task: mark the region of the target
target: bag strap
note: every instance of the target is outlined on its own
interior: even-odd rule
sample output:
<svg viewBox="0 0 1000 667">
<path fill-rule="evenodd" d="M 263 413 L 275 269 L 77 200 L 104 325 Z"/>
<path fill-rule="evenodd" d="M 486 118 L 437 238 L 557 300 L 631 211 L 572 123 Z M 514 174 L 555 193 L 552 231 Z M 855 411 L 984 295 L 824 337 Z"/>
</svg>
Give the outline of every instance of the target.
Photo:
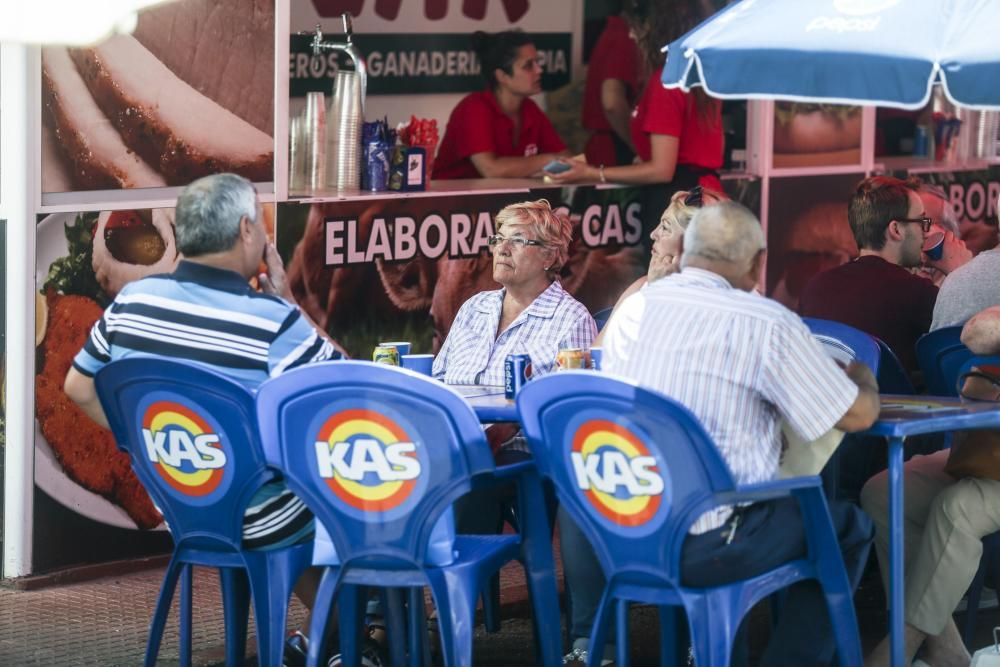
<svg viewBox="0 0 1000 667">
<path fill-rule="evenodd" d="M 960 375 L 957 382 L 958 395 L 966 399 L 980 401 L 991 401 L 996 402 L 1000 401 L 1000 375 L 978 367 L 976 367 L 971 370 Z M 978 379 L 985 380 L 991 384 L 993 389 L 993 395 L 989 397 L 967 395 L 964 391 L 967 379 Z"/>
</svg>

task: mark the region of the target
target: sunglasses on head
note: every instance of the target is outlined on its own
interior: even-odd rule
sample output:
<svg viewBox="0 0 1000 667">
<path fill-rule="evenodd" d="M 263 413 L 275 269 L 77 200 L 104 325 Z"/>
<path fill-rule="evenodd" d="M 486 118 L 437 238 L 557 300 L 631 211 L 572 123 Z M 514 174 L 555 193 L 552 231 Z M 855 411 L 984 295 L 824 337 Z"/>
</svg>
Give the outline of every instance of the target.
<svg viewBox="0 0 1000 667">
<path fill-rule="evenodd" d="M 703 189 L 701 185 L 696 185 L 690 190 L 688 192 L 683 201 L 685 206 L 694 207 L 701 207 L 703 204 Z"/>
</svg>

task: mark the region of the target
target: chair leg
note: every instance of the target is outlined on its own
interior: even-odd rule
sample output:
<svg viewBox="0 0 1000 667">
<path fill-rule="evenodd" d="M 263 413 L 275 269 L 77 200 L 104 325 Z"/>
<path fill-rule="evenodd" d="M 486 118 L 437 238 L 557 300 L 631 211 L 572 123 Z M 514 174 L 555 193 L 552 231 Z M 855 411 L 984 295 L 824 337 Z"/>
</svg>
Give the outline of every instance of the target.
<svg viewBox="0 0 1000 667">
<path fill-rule="evenodd" d="M 300 573 L 291 566 L 290 562 L 277 555 L 266 552 L 248 552 L 244 554 L 251 590 L 256 626 L 258 664 L 262 667 L 281 667 L 283 659 L 285 628 L 288 604 L 292 588 Z"/>
<path fill-rule="evenodd" d="M 179 638 L 180 644 L 179 661 L 180 667 L 191 667 L 192 661 L 192 611 L 193 589 L 193 566 L 188 565 L 181 571 L 181 590 L 179 610 Z"/>
<path fill-rule="evenodd" d="M 609 585 L 603 593 L 592 628 L 590 641 L 588 647 L 588 654 L 587 667 L 598 667 L 601 662 L 607 641 L 608 629 L 612 614 L 615 609 L 615 599 L 611 593 Z"/>
<path fill-rule="evenodd" d="M 671 667 L 675 665 L 685 665 L 684 659 L 686 655 L 682 658 L 680 635 L 677 630 L 681 611 L 676 607 L 668 605 L 660 605 L 659 610 L 660 638 L 660 667 Z"/>
<path fill-rule="evenodd" d="M 629 663 L 628 636 L 628 627 L 629 601 L 624 599 L 618 599 L 616 605 L 616 628 L 617 632 L 616 655 L 616 663 L 618 667 L 626 667 Z"/>
<path fill-rule="evenodd" d="M 361 587 L 354 585 L 341 585 L 337 598 L 339 626 L 339 650 L 343 667 L 361 667 L 361 640 L 362 636 L 361 609 Z"/>
<path fill-rule="evenodd" d="M 394 589 L 384 589 L 381 594 L 384 604 L 390 664 L 395 665 L 404 665 L 406 660 L 406 627 L 404 597 L 404 589 L 392 588 Z"/>
<path fill-rule="evenodd" d="M 307 667 L 319 667 L 320 662 L 325 655 L 327 646 L 327 628 L 331 619 L 331 611 L 334 603 L 338 578 L 336 570 L 332 568 L 326 568 L 320 581 L 311 615 L 311 622 L 309 632 Z"/>
<path fill-rule="evenodd" d="M 426 572 L 438 614 L 437 618 L 442 645 L 442 652 L 445 667 L 472 667 L 473 632 L 475 607 L 477 588 L 461 581 L 457 572 L 447 572 L 441 569 L 430 568 Z"/>
<path fill-rule="evenodd" d="M 145 667 L 155 667 L 165 625 L 169 612 L 177 582 L 182 570 L 189 566 L 175 559 L 171 559 L 164 575 L 153 617 L 151 621 L 144 662 Z"/>
<path fill-rule="evenodd" d="M 426 612 L 422 587 L 413 587 L 408 590 L 408 607 L 409 667 L 420 667 L 431 664 L 430 649 L 426 629 L 427 625 L 426 618 Z"/>
<path fill-rule="evenodd" d="M 499 572 L 491 577 L 484 588 L 482 596 L 484 615 L 484 625 L 487 632 L 492 634 L 500 631 L 500 578 Z"/>
<path fill-rule="evenodd" d="M 863 662 L 858 624 L 853 601 L 853 595 L 845 573 L 841 567 L 840 573 L 833 573 L 828 576 L 822 576 L 820 581 L 825 597 L 837 654 L 840 664 L 845 666 L 854 665 L 861 666 Z"/>
<path fill-rule="evenodd" d="M 226 663 L 227 667 L 237 667 L 245 662 L 247 631 L 250 600 L 249 580 L 245 570 L 239 568 L 221 567 L 219 572 L 223 603 L 223 611 L 224 615 Z"/>
<path fill-rule="evenodd" d="M 698 667 L 728 667 L 730 663 L 732 644 L 740 620 L 732 617 L 732 607 L 734 603 L 723 590 L 707 594 L 692 602 L 685 602 L 695 662 Z"/>
</svg>

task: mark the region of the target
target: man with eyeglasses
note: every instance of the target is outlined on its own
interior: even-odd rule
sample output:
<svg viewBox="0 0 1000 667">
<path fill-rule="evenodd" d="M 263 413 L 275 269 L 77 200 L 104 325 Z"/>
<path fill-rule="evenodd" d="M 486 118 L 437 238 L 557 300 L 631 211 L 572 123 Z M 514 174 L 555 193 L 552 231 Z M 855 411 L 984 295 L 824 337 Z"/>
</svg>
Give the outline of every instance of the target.
<svg viewBox="0 0 1000 667">
<path fill-rule="evenodd" d="M 860 252 L 859 257 L 845 264 L 818 274 L 806 285 L 800 299 L 800 315 L 836 321 L 850 325 L 882 340 L 890 347 L 909 372 L 917 370 L 915 347 L 917 339 L 929 330 L 938 288 L 926 279 L 912 274 L 908 269 L 925 264 L 948 274 L 967 259 L 947 252 L 938 260 L 932 260 L 922 252 L 924 239 L 932 224 L 920 197 L 902 180 L 885 176 L 874 176 L 860 182 L 848 204 L 848 219 Z"/>
</svg>

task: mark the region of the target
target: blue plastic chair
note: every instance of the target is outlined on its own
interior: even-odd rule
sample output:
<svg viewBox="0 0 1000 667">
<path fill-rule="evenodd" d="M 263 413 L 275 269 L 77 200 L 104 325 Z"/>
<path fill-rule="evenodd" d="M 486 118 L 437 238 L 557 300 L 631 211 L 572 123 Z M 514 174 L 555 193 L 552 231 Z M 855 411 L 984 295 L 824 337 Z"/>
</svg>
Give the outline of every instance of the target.
<svg viewBox="0 0 1000 667">
<path fill-rule="evenodd" d="M 812 318 L 802 318 L 814 337 L 818 339 L 830 356 L 845 362 L 856 360 L 867 365 L 877 376 L 879 372 L 881 353 L 876 339 L 868 334 L 848 325 L 834 321 Z"/>
<path fill-rule="evenodd" d="M 914 395 L 916 391 L 908 374 L 895 354 L 887 344 L 879 338 L 875 338 L 880 352 L 880 358 L 877 379 L 880 392 L 887 394 L 897 394 Z"/>
<path fill-rule="evenodd" d="M 987 574 L 991 577 L 994 586 L 1000 583 L 1000 532 L 996 532 L 983 538 L 983 552 L 977 572 L 966 594 L 966 614 L 962 632 L 963 641 L 968 648 L 973 649 L 978 609 Z M 986 366 L 1000 368 L 1000 356 L 972 356 L 960 368 L 956 382 L 956 392 L 961 390 L 957 385 L 962 375 L 977 367 Z"/>
<path fill-rule="evenodd" d="M 961 325 L 939 329 L 921 336 L 916 343 L 916 352 L 919 366 L 923 374 L 928 395 L 957 396 L 956 382 L 963 363 L 973 356 L 971 351 L 960 341 Z"/>
<path fill-rule="evenodd" d="M 613 311 L 613 307 L 607 307 L 592 314 L 598 331 L 601 331 L 607 323 Z"/>
<path fill-rule="evenodd" d="M 525 567 L 534 610 L 539 651 L 546 665 L 560 664 L 558 604 L 547 521 L 542 512 L 524 512 L 520 535 L 456 535 L 449 551 L 431 543 L 432 532 L 441 515 L 460 497 L 479 486 L 516 481 L 521 507 L 543 507 L 543 495 L 535 467 L 531 462 L 496 468 L 475 412 L 458 393 L 432 379 L 403 369 L 357 361 L 339 361 L 295 369 L 261 385 L 257 398 L 259 422 L 268 460 L 285 471 L 288 486 L 304 500 L 328 532 L 339 562 L 327 566 L 317 596 L 310 633 L 309 665 L 316 665 L 322 652 L 323 630 L 336 597 L 340 611 L 341 650 L 345 665 L 358 665 L 358 647 L 349 638 L 359 636 L 357 585 L 415 588 L 429 584 L 437 610 L 445 666 L 471 666 L 475 604 L 479 592 L 501 565 L 519 558 Z M 421 646 L 422 625 L 412 617 L 410 647 Z M 420 665 L 419 651 L 411 649 L 411 664 Z"/>
<path fill-rule="evenodd" d="M 528 383 L 516 397 L 525 434 L 542 475 L 553 481 L 561 504 L 591 542 L 608 582 L 591 633 L 588 665 L 600 662 L 612 613 L 617 617 L 617 666 L 628 665 L 627 604 L 632 600 L 660 607 L 662 665 L 673 656 L 673 608 L 683 607 L 688 617 L 695 662 L 699 667 L 722 667 L 729 664 L 733 639 L 743 616 L 758 600 L 801 579 L 816 578 L 824 590 L 842 664 L 860 665 L 862 661 L 851 591 L 819 479 L 804 477 L 742 487 L 735 484 L 719 452 L 693 414 L 672 399 L 621 380 L 582 371 L 551 374 Z M 692 589 L 681 584 L 680 562 L 682 545 L 693 522 L 705 511 L 722 504 L 764 500 L 794 496 L 802 509 L 808 544 L 808 558 L 794 561 L 752 579 L 707 589 Z M 596 466 L 590 457 L 601 457 Z M 606 485 L 600 494 L 597 485 Z"/>
<path fill-rule="evenodd" d="M 177 580 L 181 579 L 180 627 L 181 665 L 191 665 L 192 612 L 191 607 L 192 565 L 219 568 L 223 594 L 227 665 L 243 665 L 249 605 L 252 594 L 257 628 L 258 661 L 263 665 L 281 666 L 288 600 L 294 585 L 311 560 L 312 543 L 272 550 L 244 550 L 241 545 L 244 512 L 255 492 L 278 475 L 266 465 L 257 433 L 254 398 L 241 384 L 195 364 L 152 358 L 132 358 L 111 363 L 95 375 L 96 389 L 119 447 L 129 454 L 134 471 L 163 515 L 176 545 L 167 567 L 150 628 L 144 664 L 154 666 Z"/>
</svg>

